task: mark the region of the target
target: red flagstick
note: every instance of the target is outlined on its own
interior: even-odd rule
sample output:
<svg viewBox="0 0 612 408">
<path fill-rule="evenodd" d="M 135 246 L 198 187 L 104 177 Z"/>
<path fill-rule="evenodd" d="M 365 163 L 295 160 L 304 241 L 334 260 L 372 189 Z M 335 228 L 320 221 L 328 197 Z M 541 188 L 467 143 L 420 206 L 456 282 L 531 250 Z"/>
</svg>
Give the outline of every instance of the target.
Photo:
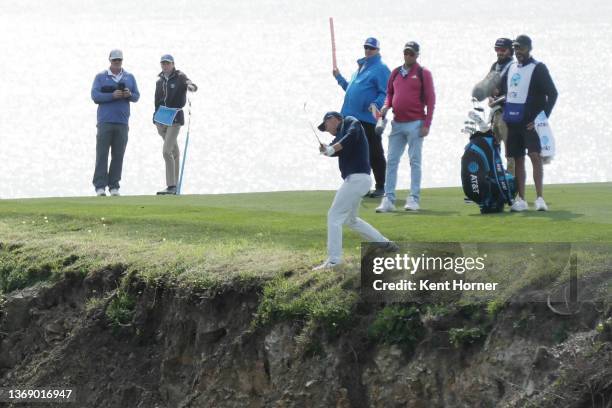
<svg viewBox="0 0 612 408">
<path fill-rule="evenodd" d="M 330 16 L 329 20 L 331 39 L 332 52 L 332 56 L 333 70 L 337 69 L 336 53 L 335 38 L 333 20 L 332 16 L 331 18 Z"/>
</svg>

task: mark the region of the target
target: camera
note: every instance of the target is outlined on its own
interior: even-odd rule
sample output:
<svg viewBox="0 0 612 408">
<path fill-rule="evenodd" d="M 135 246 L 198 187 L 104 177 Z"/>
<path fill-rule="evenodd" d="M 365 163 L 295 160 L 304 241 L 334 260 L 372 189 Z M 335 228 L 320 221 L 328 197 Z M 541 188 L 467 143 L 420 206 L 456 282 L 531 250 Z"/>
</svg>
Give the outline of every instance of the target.
<svg viewBox="0 0 612 408">
<path fill-rule="evenodd" d="M 118 88 L 117 89 L 121 91 L 123 91 L 125 88 L 125 83 L 121 82 L 120 81 L 117 85 Z"/>
</svg>

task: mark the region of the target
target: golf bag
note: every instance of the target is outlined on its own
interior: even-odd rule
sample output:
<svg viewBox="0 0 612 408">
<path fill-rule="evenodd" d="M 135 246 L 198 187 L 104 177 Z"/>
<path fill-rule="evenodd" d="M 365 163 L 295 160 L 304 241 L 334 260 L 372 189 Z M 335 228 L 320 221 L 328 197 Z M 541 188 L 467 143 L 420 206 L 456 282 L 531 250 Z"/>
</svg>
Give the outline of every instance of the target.
<svg viewBox="0 0 612 408">
<path fill-rule="evenodd" d="M 491 132 L 476 132 L 470 137 L 470 141 L 466 146 L 462 157 L 461 174 L 463 190 L 467 197 L 479 205 L 481 213 L 489 213 L 502 212 L 505 204 L 512 205 L 515 194 L 515 186 L 514 177 L 504 169 L 500 153 L 499 144 L 497 144 Z"/>
</svg>

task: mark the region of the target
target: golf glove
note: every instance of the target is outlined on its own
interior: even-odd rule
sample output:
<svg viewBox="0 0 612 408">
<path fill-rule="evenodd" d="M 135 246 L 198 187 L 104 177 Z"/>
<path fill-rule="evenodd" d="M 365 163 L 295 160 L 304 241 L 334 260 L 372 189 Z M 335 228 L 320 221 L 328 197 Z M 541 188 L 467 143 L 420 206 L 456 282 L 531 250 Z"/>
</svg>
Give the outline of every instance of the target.
<svg viewBox="0 0 612 408">
<path fill-rule="evenodd" d="M 326 146 L 325 151 L 321 153 L 329 157 L 333 156 L 335 153 L 335 151 L 333 147 L 331 146 Z"/>
</svg>

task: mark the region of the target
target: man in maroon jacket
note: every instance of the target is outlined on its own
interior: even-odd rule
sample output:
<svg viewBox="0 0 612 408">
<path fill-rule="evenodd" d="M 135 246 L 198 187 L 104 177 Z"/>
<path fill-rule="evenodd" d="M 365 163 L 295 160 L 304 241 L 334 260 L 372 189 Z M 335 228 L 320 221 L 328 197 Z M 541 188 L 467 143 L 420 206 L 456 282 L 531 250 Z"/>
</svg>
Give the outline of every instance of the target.
<svg viewBox="0 0 612 408">
<path fill-rule="evenodd" d="M 435 103 L 435 94 L 432 76 L 431 72 L 417 63 L 420 47 L 418 43 L 411 41 L 404 45 L 404 64 L 392 71 L 388 84 L 386 100 L 381 112 L 384 116 L 392 107 L 394 116 L 392 123 L 392 129 L 389 139 L 386 173 L 385 194 L 380 206 L 376 208 L 376 212 L 387 212 L 394 211 L 395 195 L 398 166 L 407 144 L 411 170 L 411 181 L 410 192 L 404 208 L 411 211 L 417 211 L 420 207 L 421 166 L 423 139 L 428 135 L 432 121 Z"/>
</svg>

